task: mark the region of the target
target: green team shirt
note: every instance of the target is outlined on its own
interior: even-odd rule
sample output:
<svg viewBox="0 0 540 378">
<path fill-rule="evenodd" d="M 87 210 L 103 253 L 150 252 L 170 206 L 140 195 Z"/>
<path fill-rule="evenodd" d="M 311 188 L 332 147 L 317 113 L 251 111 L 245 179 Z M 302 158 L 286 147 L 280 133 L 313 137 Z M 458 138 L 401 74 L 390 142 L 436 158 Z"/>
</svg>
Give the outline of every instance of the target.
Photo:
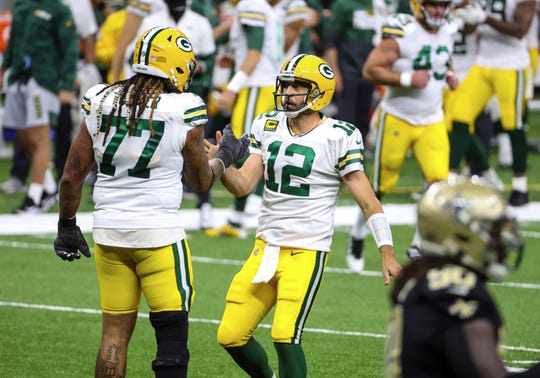
<svg viewBox="0 0 540 378">
<path fill-rule="evenodd" d="M 325 21 L 325 49 L 336 48 L 338 53 L 340 70 L 343 76 L 352 79 L 360 79 L 362 68 L 369 54 L 373 48 L 373 43 L 374 37 L 380 28 L 382 20 L 380 17 L 385 10 L 383 9 L 385 5 L 384 1 L 370 0 L 335 0 L 331 6 L 331 12 L 333 17 Z M 377 7 L 379 15 L 375 13 L 375 7 Z"/>
<path fill-rule="evenodd" d="M 75 90 L 75 79 L 79 53 L 78 44 L 78 37 L 70 9 L 59 0 L 16 0 L 12 7 L 12 25 L 7 49 L 4 57 L 3 68 L 10 68 L 9 84 L 26 79 L 24 74 L 29 72 L 39 85 L 57 94 L 60 90 Z M 25 65 L 31 68 L 25 71 Z"/>
<path fill-rule="evenodd" d="M 332 4 L 330 9 L 334 17 L 325 26 L 329 31 L 333 31 L 340 34 L 345 40 L 355 42 L 371 43 L 376 30 L 376 25 L 373 24 L 372 19 L 374 12 L 373 1 L 369 0 L 335 0 Z M 359 13 L 363 13 L 363 16 L 358 16 Z"/>
</svg>

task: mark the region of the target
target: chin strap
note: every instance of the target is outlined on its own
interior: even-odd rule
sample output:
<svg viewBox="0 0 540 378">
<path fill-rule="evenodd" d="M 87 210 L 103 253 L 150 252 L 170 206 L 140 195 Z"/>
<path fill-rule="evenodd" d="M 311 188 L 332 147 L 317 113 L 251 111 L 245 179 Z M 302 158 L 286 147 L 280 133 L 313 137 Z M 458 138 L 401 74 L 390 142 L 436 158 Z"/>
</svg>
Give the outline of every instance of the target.
<svg viewBox="0 0 540 378">
<path fill-rule="evenodd" d="M 283 110 L 285 114 L 288 118 L 295 118 L 301 113 L 310 108 L 321 96 L 320 93 L 318 96 L 314 98 L 311 102 L 305 105 L 301 108 L 295 111 L 289 111 Z"/>
</svg>

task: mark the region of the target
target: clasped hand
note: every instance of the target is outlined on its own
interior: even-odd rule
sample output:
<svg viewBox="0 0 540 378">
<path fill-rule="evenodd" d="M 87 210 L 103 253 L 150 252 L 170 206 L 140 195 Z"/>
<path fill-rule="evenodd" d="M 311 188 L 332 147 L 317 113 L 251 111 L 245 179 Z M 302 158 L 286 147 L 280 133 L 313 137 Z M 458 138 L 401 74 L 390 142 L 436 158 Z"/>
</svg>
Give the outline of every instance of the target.
<svg viewBox="0 0 540 378">
<path fill-rule="evenodd" d="M 204 140 L 204 143 L 208 158 L 210 160 L 214 158 L 220 159 L 223 163 L 225 168 L 239 160 L 247 153 L 249 145 L 249 138 L 246 134 L 237 139 L 235 136 L 229 123 L 223 130 L 223 132 L 218 131 L 216 134 L 216 145 L 213 144 L 207 140 Z"/>
</svg>

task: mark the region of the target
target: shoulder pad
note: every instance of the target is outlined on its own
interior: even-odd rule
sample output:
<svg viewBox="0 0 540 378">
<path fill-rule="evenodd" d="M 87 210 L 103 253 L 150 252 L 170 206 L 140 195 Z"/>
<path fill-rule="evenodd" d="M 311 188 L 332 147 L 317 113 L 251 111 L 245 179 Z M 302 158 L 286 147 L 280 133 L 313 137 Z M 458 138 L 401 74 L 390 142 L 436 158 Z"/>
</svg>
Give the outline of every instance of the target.
<svg viewBox="0 0 540 378">
<path fill-rule="evenodd" d="M 453 34 L 458 32 L 459 28 L 459 27 L 455 19 L 451 16 L 449 17 L 448 17 L 447 21 L 444 25 L 444 27 L 448 28 L 449 32 Z"/>
<path fill-rule="evenodd" d="M 253 121 L 252 128 L 259 127 L 256 125 L 260 125 L 266 131 L 275 131 L 285 115 L 281 112 L 275 111 L 275 110 L 259 114 Z"/>
<path fill-rule="evenodd" d="M 190 93 L 183 93 L 182 96 L 182 100 L 186 105 L 182 117 L 184 123 L 189 124 L 194 126 L 203 125 L 208 122 L 208 118 L 206 105 L 200 97 L 194 94 Z"/>
<path fill-rule="evenodd" d="M 81 100 L 81 109 L 84 115 L 89 115 L 91 111 L 91 107 L 92 99 L 99 93 L 109 85 L 105 84 L 98 84 L 89 88 Z"/>
<path fill-rule="evenodd" d="M 406 14 L 397 13 L 390 16 L 386 19 L 383 25 L 382 30 L 382 38 L 401 38 L 405 35 L 407 30 L 414 21 L 414 16 Z"/>
<path fill-rule="evenodd" d="M 325 122 L 334 129 L 336 136 L 343 138 L 348 138 L 356 132 L 361 136 L 357 127 L 354 125 L 348 122 L 332 118 L 327 118 Z"/>
<path fill-rule="evenodd" d="M 291 0 L 284 6 L 286 7 L 287 17 L 290 18 L 292 17 L 297 18 L 308 18 L 309 16 L 308 11 L 309 13 L 309 8 L 304 0 Z"/>
<path fill-rule="evenodd" d="M 142 17 L 144 17 L 150 15 L 153 11 L 152 5 L 152 1 L 150 0 L 129 0 L 127 3 L 126 9 L 130 12 Z"/>
<path fill-rule="evenodd" d="M 258 27 L 264 27 L 267 19 L 266 8 L 261 8 L 261 2 L 257 1 L 240 1 L 236 6 L 239 17 L 240 23 L 252 26 Z"/>
</svg>

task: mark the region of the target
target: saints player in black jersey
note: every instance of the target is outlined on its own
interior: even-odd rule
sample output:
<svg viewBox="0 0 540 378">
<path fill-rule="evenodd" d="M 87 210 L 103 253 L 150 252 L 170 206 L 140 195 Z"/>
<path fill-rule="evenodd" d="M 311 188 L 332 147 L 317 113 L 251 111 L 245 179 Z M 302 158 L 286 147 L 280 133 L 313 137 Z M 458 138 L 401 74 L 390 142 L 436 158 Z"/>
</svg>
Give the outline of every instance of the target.
<svg viewBox="0 0 540 378">
<path fill-rule="evenodd" d="M 500 345 L 499 333 L 502 325 L 501 316 L 494 301 L 486 288 L 486 281 L 500 282 L 504 279 L 509 268 L 516 268 L 521 260 L 523 243 L 518 233 L 516 221 L 508 214 L 506 202 L 500 193 L 478 179 L 459 179 L 452 183 L 440 182 L 431 186 L 418 203 L 418 226 L 422 241 L 422 257 L 410 263 L 396 280 L 391 295 L 392 306 L 386 355 L 385 373 L 387 377 L 435 378 L 440 377 L 540 377 L 540 363 L 525 371 L 511 374 L 507 371 L 498 352 Z"/>
</svg>

